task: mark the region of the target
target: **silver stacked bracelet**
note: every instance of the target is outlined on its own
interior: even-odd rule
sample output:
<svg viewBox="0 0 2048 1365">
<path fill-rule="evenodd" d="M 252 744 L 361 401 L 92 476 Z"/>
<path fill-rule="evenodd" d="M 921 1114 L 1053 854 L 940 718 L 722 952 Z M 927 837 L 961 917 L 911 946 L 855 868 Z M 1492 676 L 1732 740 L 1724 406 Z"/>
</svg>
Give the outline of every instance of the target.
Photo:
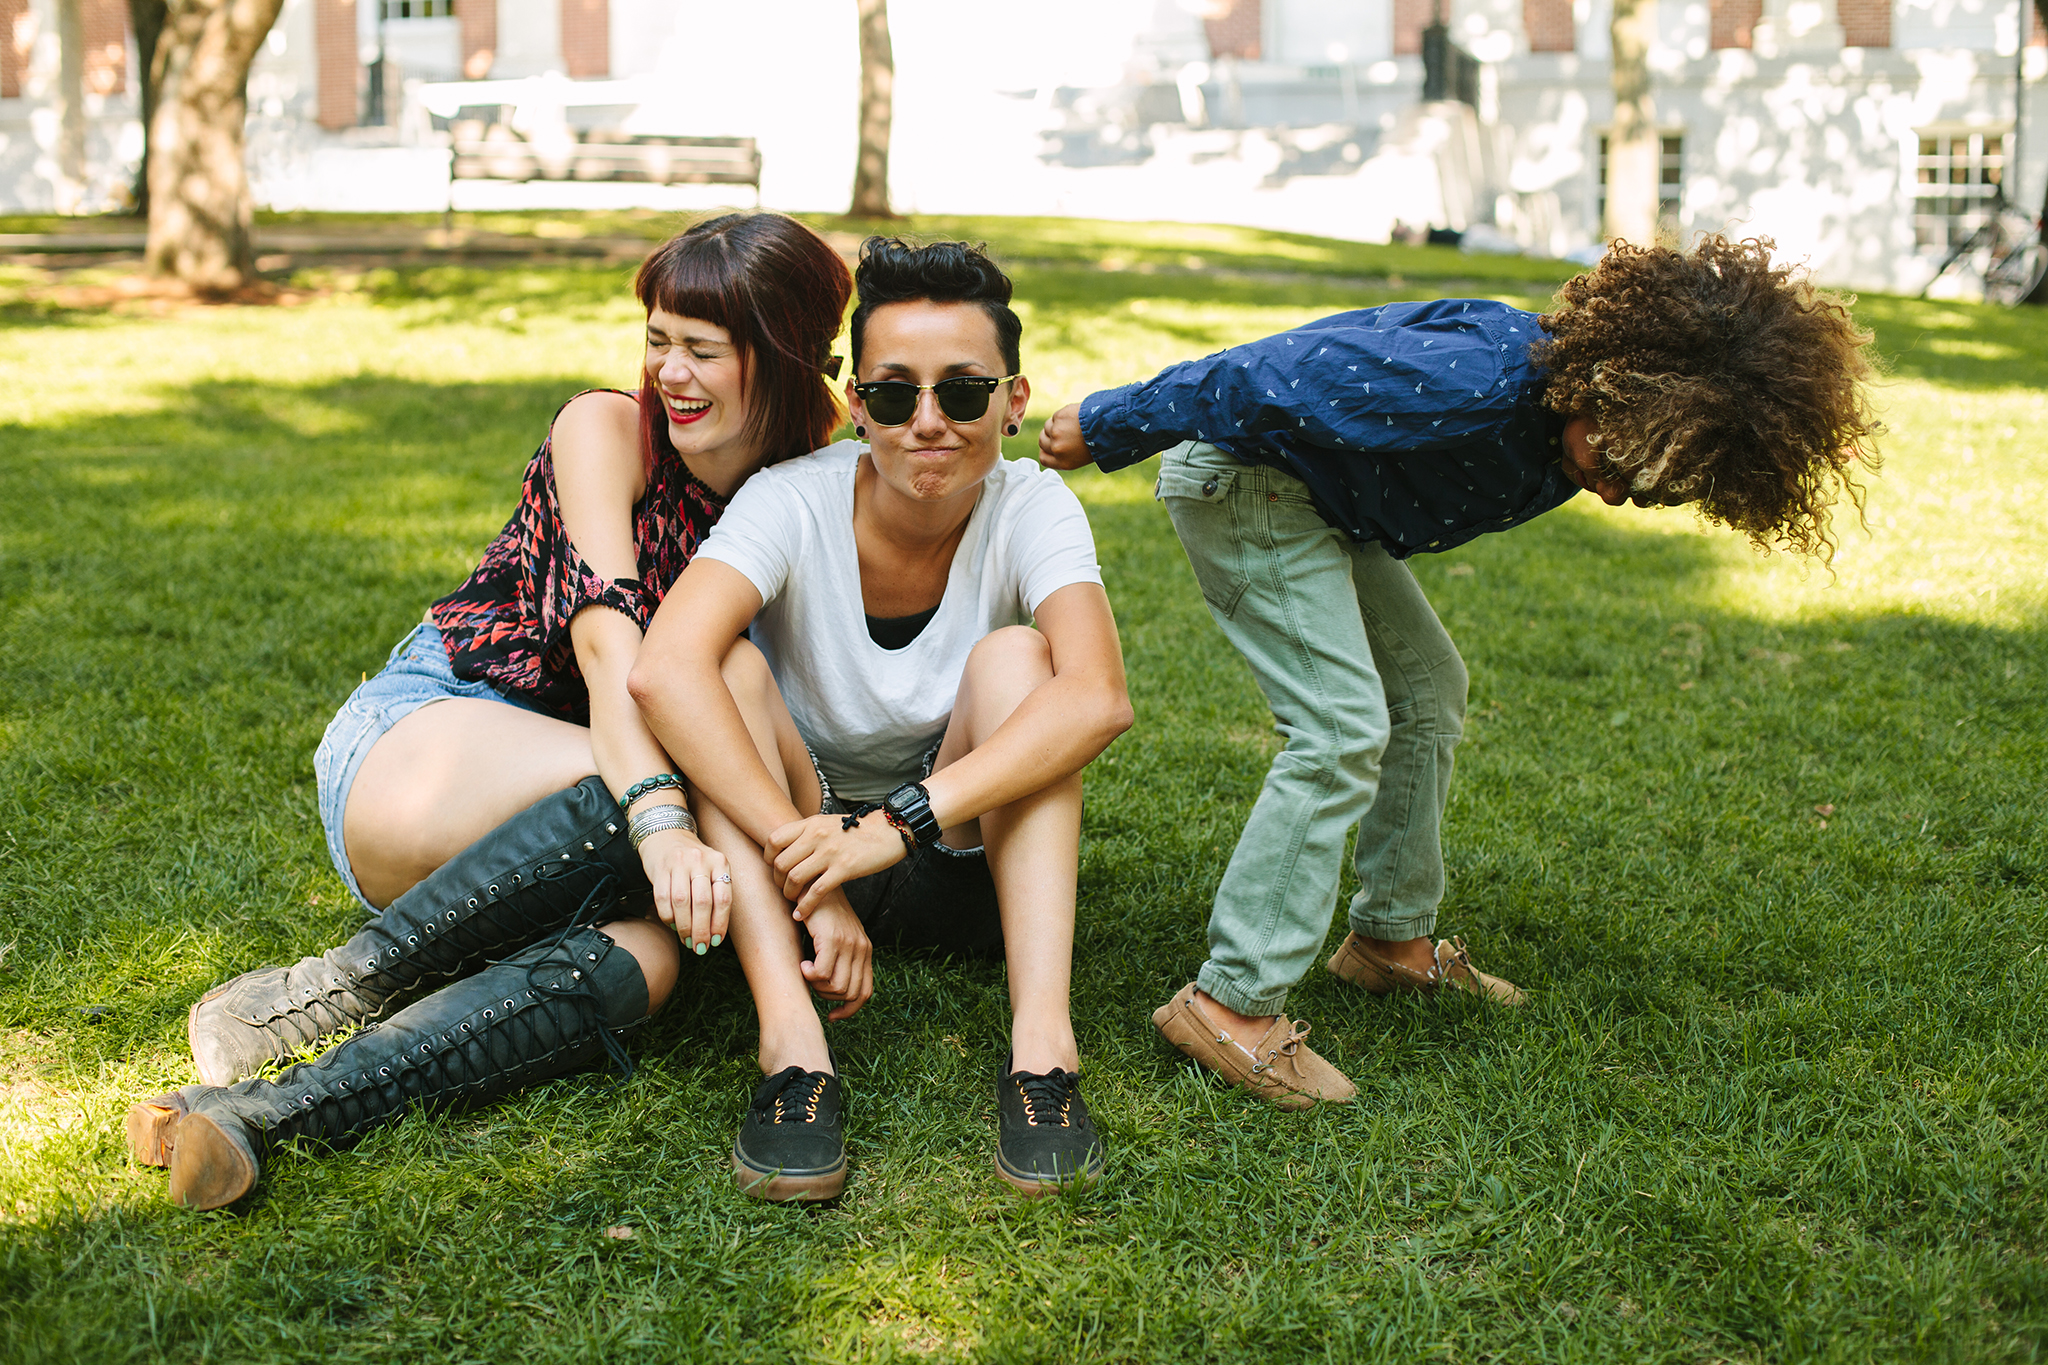
<svg viewBox="0 0 2048 1365">
<path fill-rule="evenodd" d="M 639 848 L 646 838 L 657 832 L 679 829 L 695 835 L 698 831 L 697 822 L 685 806 L 678 804 L 662 804 L 644 808 L 629 818 L 629 837 L 634 847 Z"/>
</svg>

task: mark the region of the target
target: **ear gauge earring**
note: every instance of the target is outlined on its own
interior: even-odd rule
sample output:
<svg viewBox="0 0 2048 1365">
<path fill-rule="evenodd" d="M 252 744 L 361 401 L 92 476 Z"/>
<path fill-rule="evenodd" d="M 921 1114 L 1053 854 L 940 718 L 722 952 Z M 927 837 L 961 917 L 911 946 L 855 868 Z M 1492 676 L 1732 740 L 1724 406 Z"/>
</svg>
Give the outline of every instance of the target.
<svg viewBox="0 0 2048 1365">
<path fill-rule="evenodd" d="M 866 439 L 867 433 L 864 425 L 855 424 L 854 430 L 857 438 Z"/>
<path fill-rule="evenodd" d="M 1019 434 L 1020 427 L 1014 423 L 1006 425 L 1005 431 L 1005 435 L 1013 437 Z"/>
</svg>

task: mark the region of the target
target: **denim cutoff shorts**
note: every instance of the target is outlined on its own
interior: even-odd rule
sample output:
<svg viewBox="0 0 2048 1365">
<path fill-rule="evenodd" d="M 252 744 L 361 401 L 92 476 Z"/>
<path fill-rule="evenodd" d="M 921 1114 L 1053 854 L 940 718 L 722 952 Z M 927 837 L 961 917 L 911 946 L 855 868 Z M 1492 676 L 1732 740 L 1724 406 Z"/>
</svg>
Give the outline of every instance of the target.
<svg viewBox="0 0 2048 1365">
<path fill-rule="evenodd" d="M 499 701 L 535 712 L 539 709 L 487 682 L 461 680 L 453 674 L 440 631 L 430 622 L 422 622 L 397 644 L 378 674 L 367 679 L 350 695 L 326 729 L 314 759 L 318 807 L 332 864 L 351 893 L 372 914 L 378 909 L 366 902 L 348 863 L 343 837 L 343 812 L 357 772 L 372 746 L 396 723 L 422 706 L 452 698 L 479 698 Z"/>
</svg>

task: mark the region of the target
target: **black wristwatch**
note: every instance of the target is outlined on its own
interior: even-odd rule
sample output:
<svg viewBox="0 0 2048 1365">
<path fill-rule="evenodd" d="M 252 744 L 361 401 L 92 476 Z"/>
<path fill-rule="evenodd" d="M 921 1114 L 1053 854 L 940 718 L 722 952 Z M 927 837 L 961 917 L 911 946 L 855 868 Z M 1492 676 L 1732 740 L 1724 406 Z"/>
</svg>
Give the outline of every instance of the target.
<svg viewBox="0 0 2048 1365">
<path fill-rule="evenodd" d="M 907 783 L 886 795 L 881 804 L 885 810 L 898 817 L 906 824 L 918 845 L 927 846 L 937 843 L 943 832 L 932 811 L 928 793 L 921 783 Z"/>
</svg>

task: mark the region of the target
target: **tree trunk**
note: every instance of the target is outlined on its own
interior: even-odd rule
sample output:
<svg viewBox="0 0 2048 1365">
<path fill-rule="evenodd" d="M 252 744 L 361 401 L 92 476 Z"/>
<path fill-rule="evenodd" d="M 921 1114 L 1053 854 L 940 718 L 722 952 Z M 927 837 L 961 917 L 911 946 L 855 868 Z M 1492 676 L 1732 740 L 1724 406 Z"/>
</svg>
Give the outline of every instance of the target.
<svg viewBox="0 0 2048 1365">
<path fill-rule="evenodd" d="M 893 55 L 888 26 L 887 0 L 857 0 L 859 15 L 859 47 L 861 66 L 859 133 L 855 178 L 849 216 L 880 218 L 894 217 L 889 201 L 888 168 L 893 96 Z"/>
<path fill-rule="evenodd" d="M 1614 0 L 1611 28 L 1611 64 L 1614 111 L 1608 143 L 1604 237 L 1648 246 L 1656 241 L 1659 182 L 1659 142 L 1649 84 L 1648 50 L 1655 23 L 1655 0 Z"/>
<path fill-rule="evenodd" d="M 143 135 L 142 158 L 138 164 L 133 186 L 134 214 L 147 218 L 149 211 L 148 184 L 152 126 L 157 108 L 157 82 L 155 65 L 160 36 L 166 21 L 166 0 L 129 0 L 129 8 L 137 55 L 135 78 L 138 95 L 138 109 Z"/>
<path fill-rule="evenodd" d="M 2044 276 L 2042 281 L 2021 303 L 2039 306 L 2048 306 L 2048 276 Z M 2048 29 L 2048 0 L 2035 0 L 2038 24 L 2044 29 Z M 2043 225 L 2048 225 L 2048 186 L 2044 186 L 2042 207 L 2037 218 L 2037 234 Z M 2022 53 L 2026 42 L 2031 35 L 2021 34 Z"/>
<path fill-rule="evenodd" d="M 58 121 L 56 152 L 55 208 L 62 215 L 83 213 L 85 196 L 87 120 L 84 99 L 84 38 L 81 0 L 57 0 L 56 6 L 59 47 L 59 70 L 56 90 Z"/>
<path fill-rule="evenodd" d="M 156 63 L 157 106 L 150 130 L 148 264 L 155 273 L 173 276 L 200 293 L 230 293 L 250 282 L 254 274 L 251 234 L 252 207 L 244 159 L 247 74 L 255 55 L 282 7 L 282 0 L 169 0 Z"/>
</svg>

